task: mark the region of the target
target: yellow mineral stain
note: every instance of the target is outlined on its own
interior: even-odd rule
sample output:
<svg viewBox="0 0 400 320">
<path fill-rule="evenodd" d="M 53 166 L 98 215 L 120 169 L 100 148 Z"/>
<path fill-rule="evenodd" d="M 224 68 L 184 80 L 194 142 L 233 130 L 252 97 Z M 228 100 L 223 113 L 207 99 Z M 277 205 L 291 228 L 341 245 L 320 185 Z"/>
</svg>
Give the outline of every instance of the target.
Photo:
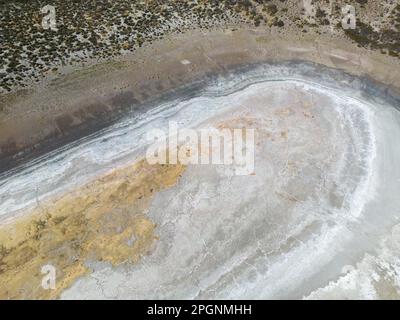
<svg viewBox="0 0 400 320">
<path fill-rule="evenodd" d="M 155 224 L 144 215 L 154 193 L 174 185 L 185 170 L 184 165 L 150 165 L 143 159 L 134 165 L 112 171 L 102 177 L 58 198 L 45 201 L 13 222 L 0 226 L 0 299 L 55 299 L 79 277 L 92 272 L 87 266 L 87 261 L 104 261 L 116 265 L 126 262 L 135 263 L 144 255 L 148 253 L 155 238 Z M 51 264 L 56 268 L 56 290 L 44 290 L 41 284 L 44 276 L 41 272 L 42 265 Z"/>
</svg>

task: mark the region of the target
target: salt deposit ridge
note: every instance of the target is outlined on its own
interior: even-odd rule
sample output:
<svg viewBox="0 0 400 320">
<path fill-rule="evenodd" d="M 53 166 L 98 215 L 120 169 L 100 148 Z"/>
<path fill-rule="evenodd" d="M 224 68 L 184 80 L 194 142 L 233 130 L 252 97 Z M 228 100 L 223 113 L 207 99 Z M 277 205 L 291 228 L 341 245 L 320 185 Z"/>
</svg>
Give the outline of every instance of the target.
<svg viewBox="0 0 400 320">
<path fill-rule="evenodd" d="M 255 176 L 232 176 L 224 165 L 189 165 L 178 184 L 155 195 L 147 214 L 157 225 L 158 240 L 151 253 L 135 265 L 125 264 L 115 267 L 94 261 L 87 261 L 95 271 L 90 275 L 82 278 L 63 293 L 62 298 L 294 298 L 360 298 L 399 297 L 400 293 L 400 214 L 400 165 L 400 147 L 397 141 L 400 134 L 400 114 L 397 100 L 386 91 L 362 79 L 356 79 L 337 71 L 302 63 L 277 64 L 247 67 L 214 79 L 195 93 L 183 94 L 172 100 L 154 105 L 144 114 L 123 121 L 95 135 L 88 137 L 35 161 L 23 168 L 3 175 L 0 182 L 0 216 L 10 218 L 56 194 L 62 194 L 115 168 L 121 167 L 142 158 L 147 145 L 146 132 L 154 128 L 167 130 L 169 121 L 177 121 L 181 128 L 200 128 L 206 126 L 256 129 Z"/>
</svg>

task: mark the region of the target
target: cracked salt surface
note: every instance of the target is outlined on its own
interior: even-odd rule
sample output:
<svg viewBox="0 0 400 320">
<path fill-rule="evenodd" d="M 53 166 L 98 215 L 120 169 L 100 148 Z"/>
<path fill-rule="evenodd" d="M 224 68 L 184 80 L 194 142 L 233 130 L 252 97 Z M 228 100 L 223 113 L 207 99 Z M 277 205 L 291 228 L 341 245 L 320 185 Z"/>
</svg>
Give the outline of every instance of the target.
<svg viewBox="0 0 400 320">
<path fill-rule="evenodd" d="M 145 133 L 150 128 L 167 128 L 168 121 L 175 120 L 182 127 L 222 126 L 232 128 L 254 128 L 256 133 L 255 176 L 232 176 L 225 166 L 189 166 L 178 185 L 156 194 L 147 214 L 157 225 L 158 239 L 151 253 L 135 265 L 125 264 L 114 268 L 103 265 L 96 268 L 92 274 L 80 279 L 62 294 L 62 298 L 205 298 L 335 298 L 352 297 L 371 298 L 400 296 L 400 271 L 398 225 L 400 200 L 398 196 L 400 172 L 400 150 L 395 138 L 400 135 L 400 113 L 385 100 L 370 96 L 363 84 L 340 73 L 302 64 L 290 65 L 264 66 L 227 76 L 204 90 L 198 97 L 161 105 L 151 110 L 140 119 L 128 120 L 91 139 L 66 150 L 55 158 L 45 159 L 35 170 L 27 171 L 5 181 L 0 188 L 13 187 L 23 193 L 26 205 L 41 197 L 70 187 L 69 182 L 80 183 L 97 174 L 104 168 L 118 166 L 140 156 L 146 146 Z M 0 213 L 19 210 L 22 205 L 9 195 L 0 205 Z M 47 180 L 49 167 L 57 179 Z M 42 190 L 32 192 L 38 184 Z"/>
</svg>

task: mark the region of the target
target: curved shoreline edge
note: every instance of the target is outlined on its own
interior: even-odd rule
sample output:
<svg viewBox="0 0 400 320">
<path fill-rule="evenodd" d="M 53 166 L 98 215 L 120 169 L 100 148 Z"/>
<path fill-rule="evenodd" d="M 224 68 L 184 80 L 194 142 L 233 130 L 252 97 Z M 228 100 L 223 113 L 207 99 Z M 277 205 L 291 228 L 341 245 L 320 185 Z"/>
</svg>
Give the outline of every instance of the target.
<svg viewBox="0 0 400 320">
<path fill-rule="evenodd" d="M 267 63 L 275 65 L 278 63 L 291 66 L 301 65 L 306 67 L 305 73 L 306 77 L 308 72 L 311 78 L 318 79 L 319 75 L 322 81 L 324 78 L 325 72 L 334 78 L 337 74 L 343 86 L 349 85 L 353 90 L 358 87 L 360 92 L 365 92 L 369 97 L 372 96 L 376 99 L 381 99 L 395 106 L 398 105 L 399 97 L 396 91 L 398 87 L 393 86 L 393 84 L 389 84 L 383 85 L 367 73 L 360 73 L 361 77 L 360 79 L 357 74 L 361 70 L 350 70 L 350 67 L 340 68 L 340 71 L 333 69 L 325 63 L 321 63 L 321 60 L 316 61 L 312 61 L 312 59 L 299 59 L 299 57 L 293 57 L 290 62 L 280 57 L 279 59 L 269 59 Z M 87 195 L 81 195 L 80 201 L 76 203 L 75 209 L 72 208 L 68 205 L 74 201 L 69 201 L 68 196 L 56 215 L 49 218 L 45 215 L 45 212 L 40 211 L 40 218 L 35 220 L 29 220 L 31 219 L 17 221 L 22 225 L 21 230 L 27 230 L 32 231 L 32 237 L 25 245 L 16 246 L 16 250 L 21 250 L 23 259 L 33 254 L 32 251 L 24 251 L 27 246 L 38 244 L 41 249 L 42 243 L 34 238 L 38 236 L 46 238 L 51 237 L 58 239 L 59 234 L 68 223 L 68 226 L 77 222 L 77 226 L 84 228 L 85 224 L 80 223 L 80 204 L 84 208 L 89 203 L 93 203 L 93 199 L 85 197 Z M 186 99 L 194 95 L 201 93 L 205 86 L 215 82 L 220 76 L 225 80 L 230 77 L 234 79 L 243 72 L 245 72 L 263 64 L 265 68 L 269 68 L 265 61 L 260 61 L 232 64 L 227 64 L 227 66 L 215 72 L 209 72 L 205 73 L 201 76 L 195 77 L 196 73 L 193 75 L 189 73 L 188 77 L 193 76 L 192 81 L 185 86 L 177 84 L 178 91 L 171 90 L 167 90 L 165 94 L 160 91 L 158 99 L 163 100 L 176 98 L 177 94 L 183 94 L 183 98 Z M 134 94 L 130 95 L 126 88 L 122 91 L 110 87 L 110 91 L 117 91 L 125 98 L 126 107 L 124 107 L 114 109 L 112 108 L 104 114 L 108 121 L 115 114 L 115 121 L 123 118 L 129 115 L 142 113 L 148 110 L 148 106 L 155 105 L 154 97 L 149 97 L 141 102 L 138 101 L 137 106 L 141 105 L 141 110 L 132 110 L 131 105 L 132 101 L 131 98 L 137 96 Z M 140 217 L 141 221 L 137 225 L 139 229 L 142 222 L 147 226 L 144 238 L 145 246 L 141 247 L 138 255 L 145 254 L 151 245 L 152 241 L 155 237 L 153 233 L 154 226 L 152 221 L 148 221 L 144 218 Z M 85 243 L 79 250 L 83 249 L 84 252 L 82 256 L 90 250 L 97 250 L 107 255 L 109 251 L 108 251 L 101 247 L 97 247 L 101 241 L 99 243 L 99 238 L 94 240 L 90 238 L 90 243 Z M 119 253 L 121 253 L 121 257 L 108 256 L 103 259 L 106 261 L 114 261 L 117 265 L 125 258 L 127 253 L 131 254 L 130 248 L 127 252 L 124 247 Z M 75 276 L 84 275 L 85 271 L 82 265 L 78 265 L 77 268 L 72 270 L 71 273 L 74 277 L 68 277 L 68 283 L 66 287 L 71 283 Z M 169 168 L 167 175 L 171 174 L 172 178 L 171 186 L 179 179 L 179 175 L 181 172 L 181 168 Z M 126 194 L 132 194 L 131 189 L 129 191 L 123 190 L 121 194 L 119 187 L 111 190 L 112 196 L 120 196 L 123 201 Z M 75 126 L 68 126 L 64 131 L 64 137 L 68 137 L 68 130 L 74 131 L 77 127 Z M 95 85 L 90 83 L 89 75 L 84 77 L 85 88 Z M 136 203 L 137 199 L 141 200 L 142 193 L 138 192 L 133 199 L 128 200 Z M 191 64 L 182 64 L 183 68 L 188 68 L 198 62 L 191 60 Z M 153 192 L 153 186 L 149 186 L 144 192 L 148 195 Z M 38 269 L 36 265 L 43 262 L 41 261 L 31 260 L 35 262 L 32 266 L 32 270 Z M 98 212 L 94 212 L 92 217 L 94 222 L 99 218 Z M 55 140 L 56 146 L 60 146 L 61 142 L 60 138 L 58 135 Z M 64 215 L 64 213 L 68 213 L 69 210 L 75 210 L 77 214 L 68 215 Z M 61 99 L 64 104 L 57 105 L 60 108 L 66 105 L 69 100 L 65 100 Z M 128 230 L 127 240 L 134 233 L 132 230 Z M 65 115 L 76 117 L 73 113 L 78 111 L 76 110 Z M 107 201 L 104 207 L 104 212 L 108 212 Z M 54 84 L 54 86 L 62 88 L 62 83 Z M 23 276 L 22 278 L 12 278 L 16 281 L 24 280 Z M 66 94 L 64 97 L 68 96 L 68 90 L 66 88 L 63 92 Z M 72 90 L 72 92 L 81 92 L 81 98 L 86 92 L 76 91 Z M 112 242 L 110 242 L 110 250 L 114 249 Z M 152 179 L 146 176 L 142 180 L 150 180 Z M 95 126 L 95 127 L 95 133 L 100 128 Z M 107 84 L 113 83 L 111 78 Z M 318 75 L 318 70 L 324 70 L 319 74 Z M 198 66 L 199 69 L 202 73 L 201 66 Z M 136 170 L 131 174 L 136 175 Z M 295 61 L 307 61 L 306 63 Z M 82 124 L 89 123 L 84 121 L 83 120 Z M 47 101 L 41 100 L 43 104 Z M 56 125 L 59 126 L 59 124 L 56 120 Z M 115 75 L 112 71 L 110 75 Z M 46 90 L 51 88 L 51 84 Z M 162 170 L 161 174 L 166 174 Z M 162 189 L 162 184 L 158 189 Z M 117 211 L 115 216 L 119 216 Z M 117 243 L 120 239 L 116 238 Z M 69 146 L 63 144 L 66 148 Z M 240 83 L 240 79 L 236 81 Z M 44 144 L 48 141 L 44 140 Z M 82 231 L 81 229 L 77 229 L 78 231 Z M 21 264 L 17 263 L 21 268 Z M 59 92 L 58 89 L 54 92 Z M 152 172 L 157 175 L 159 174 L 157 173 Z M 108 73 L 103 76 L 109 75 Z M 10 119 L 14 119 L 12 116 Z M 293 45 L 292 43 L 290 49 Z M 181 64 L 180 61 L 177 62 Z"/>
<path fill-rule="evenodd" d="M 230 29 L 205 32 L 193 31 L 180 35 L 167 38 L 143 47 L 133 54 L 122 57 L 113 62 L 90 66 L 85 69 L 73 71 L 45 85 L 27 91 L 1 96 L 1 103 L 5 106 L 0 114 L 0 173 L 4 173 L 25 163 L 71 142 L 101 130 L 120 120 L 128 113 L 140 114 L 157 99 L 161 100 L 174 98 L 177 92 L 197 91 L 215 77 L 223 77 L 232 70 L 259 63 L 274 63 L 288 61 L 306 61 L 341 70 L 352 75 L 364 77 L 367 83 L 384 85 L 387 91 L 382 93 L 395 97 L 400 96 L 400 74 L 392 71 L 399 68 L 399 60 L 370 50 L 359 48 L 348 40 L 323 36 L 298 39 L 297 35 L 287 36 L 277 35 L 265 30 L 244 28 L 234 31 Z"/>
<path fill-rule="evenodd" d="M 140 222 L 135 223 L 138 213 L 136 209 L 132 212 L 132 207 L 145 208 L 154 192 L 162 190 L 164 186 L 172 186 L 177 180 L 184 169 L 179 167 L 155 168 L 143 164 L 135 167 L 123 168 L 101 177 L 58 198 L 44 201 L 38 199 L 38 205 L 28 216 L 16 220 L 14 224 L 10 224 L 2 228 L 0 237 L 6 245 L 6 259 L 7 265 L 14 265 L 18 272 L 12 280 L 2 281 L 6 283 L 14 283 L 7 288 L 3 288 L 1 295 L 9 295 L 14 298 L 19 296 L 11 288 L 17 288 L 23 283 L 34 283 L 38 281 L 38 277 L 30 277 L 31 273 L 26 271 L 35 270 L 46 259 L 58 266 L 62 265 L 63 274 L 61 284 L 58 291 L 49 296 L 46 292 L 39 289 L 31 293 L 35 296 L 46 298 L 54 298 L 60 293 L 62 288 L 68 287 L 75 279 L 88 273 L 89 269 L 83 261 L 97 259 L 117 265 L 133 255 L 132 262 L 137 262 L 140 255 L 146 253 L 155 238 L 152 234 L 155 227 L 154 223 L 146 215 L 138 217 Z M 110 214 L 116 222 L 127 218 L 125 226 L 133 223 L 136 228 L 125 230 L 120 237 L 119 232 L 103 231 L 102 222 L 110 220 Z M 215 98 L 223 98 L 237 91 L 245 90 L 250 87 L 234 74 L 232 78 L 234 83 L 229 83 L 227 90 L 220 92 L 216 96 L 209 94 Z M 128 241 L 133 234 L 141 241 L 140 231 L 142 223 L 146 226 L 143 240 L 145 244 L 136 248 L 130 248 L 124 244 L 124 240 Z M 79 257 L 78 261 L 65 260 L 65 255 L 58 255 L 54 248 L 69 246 L 71 241 L 73 255 Z M 320 69 L 316 66 L 303 64 L 306 73 L 312 74 Z M 258 76 L 269 77 L 263 74 L 266 69 L 261 68 L 253 79 L 249 78 L 249 84 L 254 85 Z M 110 207 L 115 199 L 118 204 L 118 210 L 114 208 L 110 213 Z M 0 276 L 5 277 L 9 276 L 11 268 Z M 103 230 L 108 230 L 109 221 Z M 250 69 L 249 73 L 254 75 L 254 70 Z M 72 241 L 76 236 L 80 241 Z M 154 180 L 161 183 L 152 184 Z M 286 76 L 279 73 L 279 77 Z"/>
</svg>

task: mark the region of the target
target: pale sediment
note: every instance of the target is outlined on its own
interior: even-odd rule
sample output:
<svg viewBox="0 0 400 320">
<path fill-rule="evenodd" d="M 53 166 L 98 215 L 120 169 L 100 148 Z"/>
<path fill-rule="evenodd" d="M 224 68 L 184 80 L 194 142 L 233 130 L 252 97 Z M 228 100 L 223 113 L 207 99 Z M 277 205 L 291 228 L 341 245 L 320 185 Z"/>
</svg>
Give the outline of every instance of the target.
<svg viewBox="0 0 400 320">
<path fill-rule="evenodd" d="M 219 84 L 197 97 L 181 102 L 181 108 L 165 108 L 166 120 L 173 119 L 189 127 L 200 124 L 222 127 L 249 127 L 257 129 L 255 175 L 240 177 L 230 177 L 229 169 L 223 166 L 189 166 L 177 186 L 156 195 L 149 209 L 149 217 L 157 223 L 160 237 L 153 253 L 134 266 L 100 269 L 94 277 L 83 277 L 62 294 L 63 298 L 236 298 L 299 298 L 327 284 L 327 279 L 338 277 L 343 265 L 351 264 L 370 250 L 379 250 L 379 240 L 387 225 L 393 226 L 397 218 L 395 193 L 399 186 L 399 171 L 387 164 L 399 160 L 398 148 L 386 149 L 392 145 L 388 135 L 398 132 L 398 111 L 389 103 L 369 98 L 368 90 L 361 90 L 358 81 L 339 72 L 302 64 L 291 64 L 280 66 L 262 66 L 222 79 Z M 101 286 L 94 280 L 101 275 L 106 275 Z M 380 217 L 376 216 L 376 208 L 383 210 Z M 391 201 L 381 201 L 390 193 Z M 386 151 L 384 157 L 381 148 L 382 142 Z M 359 234 L 369 234 L 367 240 Z"/>
<path fill-rule="evenodd" d="M 184 166 L 149 166 L 144 160 L 123 169 L 113 170 L 104 176 L 69 193 L 38 203 L 34 208 L 26 210 L 24 216 L 16 221 L 0 226 L 0 299 L 43 299 L 56 298 L 79 277 L 91 272 L 90 261 L 95 261 L 109 263 L 114 266 L 125 262 L 136 263 L 141 257 L 149 252 L 156 237 L 155 229 L 156 225 L 147 217 L 146 213 L 150 200 L 156 192 L 174 185 L 184 170 Z M 40 272 L 43 265 L 53 265 L 56 269 L 57 285 L 55 290 L 47 290 L 41 285 L 44 275 Z"/>
<path fill-rule="evenodd" d="M 49 149 L 48 140 L 56 146 L 79 137 L 75 132 L 79 127 L 85 135 L 111 123 L 126 119 L 128 126 L 135 123 L 134 116 L 141 115 L 162 101 L 189 102 L 189 107 L 175 110 L 164 119 L 198 120 L 224 126 L 251 124 L 260 130 L 263 144 L 259 153 L 261 169 L 253 180 L 227 178 L 219 169 L 175 166 L 150 166 L 144 162 L 99 178 L 65 195 L 62 187 L 56 197 L 49 196 L 27 215 L 2 227 L 1 283 L 7 283 L 0 296 L 14 298 L 29 297 L 52 298 L 60 295 L 65 288 L 75 285 L 62 297 L 198 298 L 275 297 L 301 297 L 328 283 L 326 279 L 337 279 L 341 265 L 358 261 L 367 249 L 379 247 L 376 240 L 360 246 L 357 231 L 372 232 L 381 240 L 382 229 L 369 228 L 369 221 L 375 222 L 377 209 L 390 194 L 385 214 L 386 222 L 393 228 L 396 201 L 393 191 L 398 190 L 399 171 L 392 166 L 399 158 L 398 151 L 388 144 L 375 150 L 374 138 L 380 143 L 391 141 L 382 121 L 387 121 L 395 133 L 400 82 L 398 60 L 322 36 L 315 42 L 287 37 L 277 40 L 268 32 L 260 30 L 227 30 L 187 34 L 143 48 L 113 64 L 106 64 L 83 71 L 74 72 L 27 95 L 8 100 L 1 128 L 1 144 L 10 146 L 3 155 L 5 169 L 16 154 L 35 145 L 39 153 Z M 283 83 L 245 97 L 242 92 L 251 92 L 258 81 L 248 79 L 248 74 L 257 69 L 258 64 L 274 74 L 275 66 L 282 62 L 289 72 L 275 74 Z M 105 279 L 104 293 L 92 277 L 81 277 L 90 270 L 86 261 L 106 261 L 115 266 L 127 261 L 128 273 L 120 268 L 106 267 L 108 274 L 120 276 L 116 284 Z M 62 271 L 59 289 L 50 292 L 40 289 L 40 266 L 45 262 L 56 264 Z M 346 114 L 344 104 L 337 114 L 329 106 L 338 106 L 325 93 L 313 100 L 321 92 L 315 89 L 326 83 L 330 91 L 338 90 L 351 103 L 353 112 Z M 64 171 L 60 178 L 39 185 L 44 194 L 60 181 L 62 186 L 75 176 Z M 369 193 L 377 174 L 391 181 L 386 187 L 377 182 L 378 197 L 373 199 L 371 207 L 364 209 L 375 193 Z M 298 71 L 308 80 L 316 80 L 311 86 L 289 85 Z M 1 214 L 18 205 L 12 195 L 4 193 Z M 86 171 L 81 156 L 69 168 Z M 157 236 L 161 237 L 145 261 L 138 259 L 148 252 Z M 348 249 L 349 256 L 334 253 L 341 245 Z M 290 271 L 294 265 L 305 274 L 304 279 Z M 217 86 L 204 98 L 205 87 L 210 83 Z M 26 200 L 32 195 L 32 184 L 26 182 Z M 358 98 L 362 104 L 371 100 L 374 107 L 357 107 Z M 93 160 L 111 160 L 105 152 L 103 158 L 94 153 Z M 107 286 L 123 293 L 108 295 Z M 219 92 L 218 84 L 227 85 L 228 91 Z M 395 278 L 390 282 L 397 298 Z M 169 275 L 161 279 L 157 276 L 162 271 Z M 183 182 L 175 185 L 184 171 Z M 386 159 L 379 158 L 384 149 Z M 39 110 L 45 102 L 47 110 Z M 390 174 L 384 166 L 394 169 Z M 341 70 L 325 69 L 322 65 Z M 299 60 L 318 64 L 303 64 Z M 24 128 L 13 126 L 17 122 Z"/>
<path fill-rule="evenodd" d="M 207 32 L 193 31 L 154 42 L 137 50 L 134 54 L 124 56 L 112 62 L 92 66 L 82 70 L 71 72 L 31 91 L 19 92 L 2 98 L 3 110 L 0 115 L 0 155 L 1 171 L 5 171 L 17 165 L 107 126 L 124 117 L 127 113 L 139 114 L 148 108 L 148 104 L 156 98 L 170 97 L 173 92 L 180 89 L 184 91 L 187 85 L 192 88 L 201 87 L 207 84 L 207 78 L 217 76 L 224 77 L 233 67 L 264 62 L 275 62 L 297 60 L 308 61 L 339 69 L 358 76 L 367 76 L 397 91 L 400 86 L 399 74 L 392 70 L 398 67 L 398 59 L 388 57 L 378 52 L 356 47 L 350 41 L 328 36 L 304 36 L 299 40 L 298 35 L 283 35 L 259 29 L 216 30 Z M 190 64 L 182 64 L 185 59 Z"/>
</svg>

